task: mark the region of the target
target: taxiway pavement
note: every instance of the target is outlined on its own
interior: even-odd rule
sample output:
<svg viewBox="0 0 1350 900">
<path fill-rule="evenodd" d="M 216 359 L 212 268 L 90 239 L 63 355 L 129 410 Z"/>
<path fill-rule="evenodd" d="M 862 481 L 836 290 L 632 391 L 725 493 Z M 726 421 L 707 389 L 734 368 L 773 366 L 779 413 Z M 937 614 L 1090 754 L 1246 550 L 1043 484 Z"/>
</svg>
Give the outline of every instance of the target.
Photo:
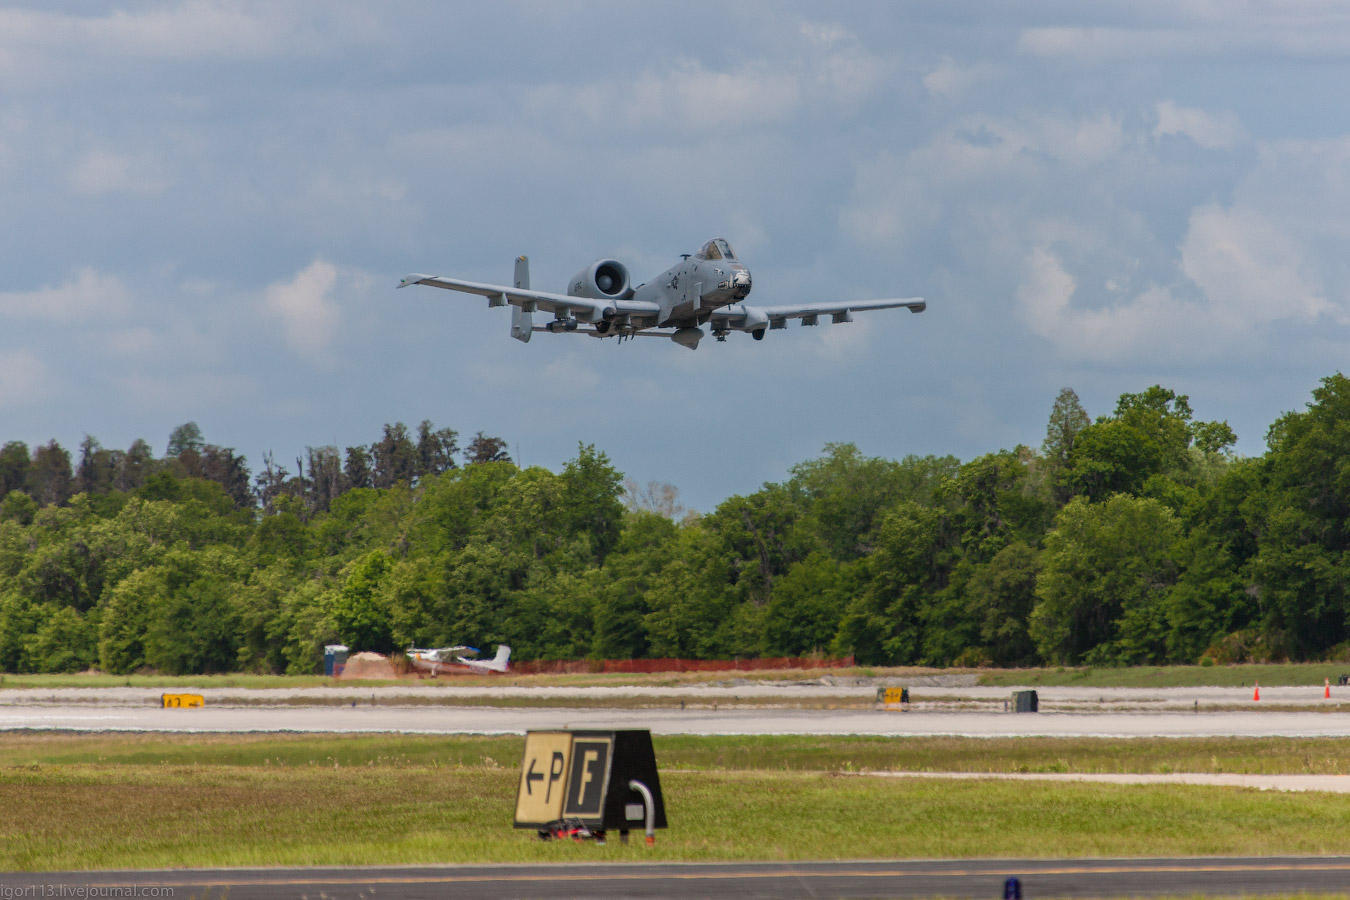
<svg viewBox="0 0 1350 900">
<path fill-rule="evenodd" d="M 798 709 L 721 705 L 717 709 L 660 707 L 627 709 L 586 707 L 562 708 L 423 705 L 404 706 L 367 695 L 349 706 L 229 706 L 208 704 L 202 708 L 164 709 L 147 702 L 139 705 L 41 703 L 0 705 L 0 730 L 148 731 L 155 732 L 381 732 L 441 734 L 521 734 L 528 730 L 646 728 L 657 734 L 730 735 L 767 735 L 771 734 L 1012 737 L 1033 736 L 1101 737 L 1342 737 L 1350 735 L 1350 714 L 1312 711 L 1226 711 L 1220 712 L 1146 711 L 1008 713 L 1000 711 L 938 711 L 874 709 Z"/>
<path fill-rule="evenodd" d="M 1338 702 L 1350 698 L 1350 690 L 1333 687 L 1330 701 L 1317 686 L 1263 688 L 1258 702 L 1249 688 L 1111 688 L 1039 687 L 1040 712 L 1019 714 L 1004 711 L 1014 689 L 959 683 L 924 684 L 910 688 L 912 703 L 903 709 L 874 707 L 878 680 L 824 678 L 800 682 L 729 682 L 720 684 L 575 686 L 470 685 L 401 683 L 375 687 L 329 686 L 305 688 L 209 688 L 198 690 L 206 699 L 202 708 L 162 709 L 159 704 L 161 688 L 119 687 L 0 690 L 0 730 L 150 731 L 161 732 L 362 732 L 516 734 L 534 729 L 577 728 L 646 728 L 658 734 L 735 735 L 780 734 L 1019 737 L 1024 736 L 1113 737 L 1340 737 L 1350 735 L 1350 715 Z"/>
<path fill-rule="evenodd" d="M 1329 893 L 1350 890 L 1350 857 L 1255 857 L 1243 858 L 1036 860 L 920 860 L 769 863 L 688 863 L 454 866 L 165 870 L 0 874 L 0 893 L 9 897 L 118 896 L 228 897 L 232 900 L 275 900 L 305 896 L 342 900 L 375 896 L 392 900 L 435 898 L 631 898 L 687 896 L 733 900 L 752 898 L 860 898 L 999 897 L 1007 877 L 1019 877 L 1024 897 L 1096 897 L 1286 893 Z"/>
<path fill-rule="evenodd" d="M 343 701 L 453 705 L 457 699 L 544 700 L 554 702 L 573 700 L 578 707 L 625 700 L 715 702 L 755 701 L 759 703 L 828 701 L 864 703 L 874 700 L 878 686 L 909 686 L 913 706 L 966 704 L 1001 706 L 1015 691 L 1027 688 L 982 686 L 960 683 L 961 676 L 950 676 L 954 683 L 909 685 L 904 679 L 839 679 L 828 677 L 807 682 L 765 682 L 751 681 L 710 684 L 579 686 L 515 685 L 458 685 L 453 680 L 360 687 L 341 685 L 299 688 L 72 687 L 68 688 L 0 688 L 0 707 L 45 704 L 155 704 L 163 691 L 201 693 L 209 704 L 248 704 L 329 705 Z M 1253 701 L 1254 687 L 1142 687 L 1114 688 L 1061 686 L 1036 688 L 1043 710 L 1137 709 L 1250 706 L 1255 712 L 1263 708 Z M 1328 705 L 1322 685 L 1291 687 L 1261 687 L 1261 702 L 1269 705 L 1319 707 Z M 1331 702 L 1350 701 L 1350 687 L 1331 687 Z"/>
</svg>

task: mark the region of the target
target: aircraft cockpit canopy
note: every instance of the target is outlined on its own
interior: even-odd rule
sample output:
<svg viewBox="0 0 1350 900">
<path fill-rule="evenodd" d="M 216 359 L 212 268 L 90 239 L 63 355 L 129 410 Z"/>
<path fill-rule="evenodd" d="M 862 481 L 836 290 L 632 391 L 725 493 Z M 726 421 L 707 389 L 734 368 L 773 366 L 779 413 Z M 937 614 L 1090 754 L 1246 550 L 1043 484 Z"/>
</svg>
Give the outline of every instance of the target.
<svg viewBox="0 0 1350 900">
<path fill-rule="evenodd" d="M 697 255 L 704 259 L 711 260 L 728 259 L 733 261 L 736 257 L 729 244 L 723 239 L 717 238 L 706 242 Z"/>
</svg>

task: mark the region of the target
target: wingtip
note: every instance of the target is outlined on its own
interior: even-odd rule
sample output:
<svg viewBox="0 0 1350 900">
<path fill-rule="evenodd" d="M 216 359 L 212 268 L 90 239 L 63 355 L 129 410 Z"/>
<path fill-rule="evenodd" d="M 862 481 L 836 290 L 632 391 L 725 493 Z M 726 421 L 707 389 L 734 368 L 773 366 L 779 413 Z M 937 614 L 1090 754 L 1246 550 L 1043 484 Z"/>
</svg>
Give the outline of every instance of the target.
<svg viewBox="0 0 1350 900">
<path fill-rule="evenodd" d="M 925 311 L 927 305 L 925 300 L 919 300 L 908 305 L 908 309 L 913 313 L 921 313 Z"/>
<path fill-rule="evenodd" d="M 419 283 L 430 276 L 422 274 L 410 274 L 401 279 L 396 289 L 400 289 L 411 285 Z"/>
</svg>

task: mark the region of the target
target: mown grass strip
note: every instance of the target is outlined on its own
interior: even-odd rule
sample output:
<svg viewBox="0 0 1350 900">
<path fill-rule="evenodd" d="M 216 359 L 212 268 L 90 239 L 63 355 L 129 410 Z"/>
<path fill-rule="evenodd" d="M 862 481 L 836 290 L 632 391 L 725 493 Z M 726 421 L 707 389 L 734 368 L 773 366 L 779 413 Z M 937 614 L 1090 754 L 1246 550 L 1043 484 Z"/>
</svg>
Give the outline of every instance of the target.
<svg viewBox="0 0 1350 900">
<path fill-rule="evenodd" d="M 480 862 L 977 857 L 1323 854 L 1346 852 L 1350 809 L 1342 797 L 1318 794 L 1279 794 L 1237 789 L 889 780 L 799 772 L 668 772 L 663 779 L 671 825 L 651 851 L 642 845 L 546 843 L 510 827 L 518 774 L 513 769 L 426 767 L 59 766 L 0 771 L 0 869 L 29 871 L 91 868 Z"/>
<path fill-rule="evenodd" d="M 847 772 L 888 770 L 985 773 L 1083 773 L 1350 774 L 1350 738 L 1172 738 L 1123 740 L 1080 738 L 987 738 L 839 736 L 656 736 L 654 744 L 662 770 L 721 771 Z M 197 735 L 0 732 L 0 771 L 14 767 L 66 765 L 129 766 L 233 766 L 263 768 L 317 768 L 500 767 L 514 769 L 522 756 L 523 738 L 516 736 L 247 734 Z"/>
<path fill-rule="evenodd" d="M 992 686 L 1166 687 L 1229 687 L 1250 686 L 1258 682 L 1264 686 L 1321 686 L 1328 678 L 1334 686 L 1341 674 L 1350 674 L 1350 662 L 1321 662 L 1317 663 L 1246 664 L 1226 666 L 1142 666 L 1115 668 L 1069 667 L 1030 669 L 984 670 L 979 673 L 979 684 Z"/>
</svg>

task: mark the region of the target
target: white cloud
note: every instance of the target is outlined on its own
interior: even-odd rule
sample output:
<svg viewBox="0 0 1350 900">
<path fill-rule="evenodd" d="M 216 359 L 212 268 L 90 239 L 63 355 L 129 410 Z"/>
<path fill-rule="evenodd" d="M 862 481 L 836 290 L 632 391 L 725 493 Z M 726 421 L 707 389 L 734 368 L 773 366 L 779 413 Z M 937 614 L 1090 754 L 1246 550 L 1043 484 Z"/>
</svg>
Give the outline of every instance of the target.
<svg viewBox="0 0 1350 900">
<path fill-rule="evenodd" d="M 156 333 L 149 328 L 142 326 L 137 326 L 108 332 L 100 337 L 103 346 L 113 355 L 130 358 L 141 359 L 148 357 L 159 343 Z"/>
<path fill-rule="evenodd" d="M 1017 46 L 1020 51 L 1038 56 L 1068 58 L 1087 63 L 1101 62 L 1125 58 L 1150 57 L 1176 54 L 1195 55 L 1208 55 L 1219 52 L 1222 41 L 1218 33 L 1161 29 L 1132 28 L 1051 26 L 1027 28 L 1020 33 Z"/>
<path fill-rule="evenodd" d="M 732 127 L 740 129 L 781 121 L 790 117 L 801 102 L 803 90 L 797 75 L 761 63 L 727 71 L 709 70 L 697 61 L 685 59 L 662 71 L 648 71 L 625 83 L 550 84 L 528 89 L 525 97 L 533 119 L 542 116 L 560 117 L 574 126 L 581 124 L 602 134 L 614 129 L 633 130 L 660 123 L 678 132 L 704 132 Z"/>
<path fill-rule="evenodd" d="M 903 310 L 889 310 L 885 311 L 857 314 L 854 322 L 835 324 L 826 318 L 823 324 L 812 330 L 808 338 L 811 342 L 810 349 L 818 357 L 836 363 L 847 362 L 864 358 L 871 349 L 875 329 L 883 323 L 887 326 L 908 326 L 910 313 Z M 900 318 L 901 313 L 906 317 L 900 322 L 893 321 Z"/>
<path fill-rule="evenodd" d="M 1125 135 L 1120 117 L 1104 112 L 1076 118 L 1056 115 L 1037 116 L 1004 128 L 1007 133 L 1015 136 L 1016 143 L 1026 150 L 1047 155 L 1076 166 L 1096 165 L 1116 157 L 1124 147 Z"/>
<path fill-rule="evenodd" d="M 1324 0 L 1243 3 L 1172 0 L 1149 9 L 1146 4 L 1131 4 L 1135 24 L 1104 26 L 1055 25 L 1023 28 L 1017 42 L 1018 51 L 1037 56 L 1068 59 L 1087 64 L 1133 59 L 1180 57 L 1191 59 L 1239 55 L 1282 56 L 1294 58 L 1343 57 L 1350 48 L 1350 13 L 1342 3 Z"/>
<path fill-rule="evenodd" d="M 352 47 L 389 40 L 388 16 L 358 4 L 302 4 L 233 2 L 229 0 L 188 0 L 176 3 L 128 4 L 104 13 L 87 14 L 41 9 L 0 8 L 0 78 L 9 93 L 37 92 L 51 93 L 73 82 L 97 82 L 120 85 L 123 74 L 139 70 L 143 65 L 160 63 L 198 67 L 215 62 L 254 62 L 273 59 L 311 59 L 351 52 Z"/>
<path fill-rule="evenodd" d="M 1063 356 L 1074 359 L 1113 361 L 1166 358 L 1179 354 L 1191 359 L 1224 356 L 1229 350 L 1261 335 L 1270 324 L 1283 321 L 1308 324 L 1329 316 L 1345 321 L 1323 294 L 1301 249 L 1254 210 L 1205 206 L 1194 211 L 1181 248 L 1181 272 L 1198 291 L 1199 299 L 1191 299 L 1181 287 L 1152 285 L 1120 302 L 1113 296 L 1102 306 L 1075 305 L 1078 283 L 1056 254 L 1044 245 L 1033 248 L 1026 261 L 1026 273 L 1016 293 L 1023 315 L 1032 332 L 1051 341 Z"/>
<path fill-rule="evenodd" d="M 1177 299 L 1167 290 L 1153 287 L 1122 304 L 1100 308 L 1075 307 L 1073 303 L 1078 288 L 1077 281 L 1064 267 L 1060 259 L 1046 247 L 1036 247 L 1026 262 L 1026 276 L 1016 292 L 1024 317 L 1032 332 L 1051 341 L 1062 355 L 1070 358 L 1109 361 L 1134 358 L 1153 349 L 1169 354 L 1179 336 L 1177 326 L 1200 312 L 1194 305 Z"/>
<path fill-rule="evenodd" d="M 1155 138 L 1171 135 L 1179 135 L 1187 137 L 1205 149 L 1222 149 L 1234 146 L 1245 140 L 1246 134 L 1236 117 L 1230 114 L 1212 114 L 1196 108 L 1182 107 L 1167 99 L 1157 104 L 1156 111 L 1158 120 L 1153 132 Z"/>
<path fill-rule="evenodd" d="M 929 143 L 901 156 L 887 150 L 857 165 L 851 198 L 839 213 L 840 224 L 853 238 L 870 246 L 892 246 L 934 226 L 955 201 L 964 207 L 975 200 L 979 216 L 996 215 L 1000 208 L 993 198 L 1010 190 L 1025 190 L 1053 179 L 1057 193 L 1068 180 L 1087 170 L 1095 181 L 1101 181 L 1095 167 L 1114 165 L 1130 145 L 1119 116 L 1102 113 L 1080 117 L 1034 115 L 1019 119 L 981 115 L 964 116 L 934 136 Z"/>
<path fill-rule="evenodd" d="M 1103 162 L 1116 155 L 1126 142 L 1121 117 L 1104 112 L 1077 117 L 1048 114 L 1031 115 L 1020 118 L 1006 118 L 981 115 L 968 117 L 942 135 L 929 150 L 929 156 L 950 153 L 957 155 L 955 169 L 975 174 L 1022 164 L 1040 157 L 1047 157 L 1074 165 L 1087 166 Z"/>
<path fill-rule="evenodd" d="M 297 352 L 312 359 L 320 359 L 337 332 L 338 311 L 331 293 L 337 282 L 338 271 L 335 266 L 323 260 L 315 260 L 289 281 L 275 283 L 267 287 L 264 294 L 264 304 L 270 314 L 280 319 L 287 342 Z"/>
<path fill-rule="evenodd" d="M 126 314 L 130 308 L 130 294 L 119 278 L 88 268 L 81 268 L 74 277 L 61 284 L 24 292 L 0 292 L 0 317 L 43 320 L 62 323 L 76 323 L 82 320 L 114 318 Z"/>
<path fill-rule="evenodd" d="M 950 99 L 958 99 L 979 83 L 993 79 L 998 76 L 999 68 L 989 63 L 981 62 L 966 66 L 960 65 L 950 57 L 943 57 L 937 68 L 924 75 L 922 81 L 924 86 L 930 94 Z"/>
<path fill-rule="evenodd" d="M 877 158 L 859 165 L 855 173 L 853 192 L 850 202 L 841 209 L 839 217 L 841 227 L 855 239 L 870 247 L 893 245 L 905 241 L 917 230 L 932 221 L 932 210 L 928 202 L 928 185 L 915 172 L 910 160 L 883 151 Z"/>
<path fill-rule="evenodd" d="M 1235 202 L 1261 210 L 1277 222 L 1283 230 L 1305 244 L 1322 247 L 1324 258 L 1344 258 L 1344 242 L 1350 239 L 1350 136 L 1319 140 L 1290 140 L 1260 143 L 1258 164 L 1241 179 L 1234 189 Z"/>
<path fill-rule="evenodd" d="M 1306 322 L 1334 312 L 1315 276 L 1302 248 L 1277 226 L 1254 209 L 1207 206 L 1194 211 L 1182 247 L 1182 270 L 1206 293 L 1216 322 L 1227 330 L 1245 329 L 1266 322 L 1285 318 Z"/>
<path fill-rule="evenodd" d="M 24 349 L 15 351 L 0 351 L 0 407 L 28 404 L 44 399 L 49 393 L 50 373 L 44 362 L 30 350 Z"/>
<path fill-rule="evenodd" d="M 805 22 L 799 28 L 800 42 L 778 57 L 758 57 L 727 68 L 710 68 L 697 59 L 683 57 L 640 73 L 625 81 L 606 80 L 594 83 L 551 83 L 528 88 L 524 99 L 531 120 L 560 119 L 570 127 L 582 126 L 599 135 L 658 126 L 676 135 L 739 132 L 790 122 L 809 110 L 847 112 L 878 90 L 895 65 L 890 58 L 871 53 L 855 35 L 837 25 Z"/>
<path fill-rule="evenodd" d="M 832 22 L 805 21 L 799 24 L 799 33 L 813 43 L 827 48 L 848 42 L 852 42 L 855 38 L 849 30 L 840 24 Z"/>
<path fill-rule="evenodd" d="M 836 104 L 851 107 L 876 91 L 895 67 L 894 59 L 873 53 L 850 31 L 834 23 L 825 24 L 809 23 L 801 24 L 800 31 L 813 45 L 804 56 L 800 75 L 807 98 L 826 106 Z"/>
<path fill-rule="evenodd" d="M 286 11 L 285 6 L 264 5 L 251 10 L 238 4 L 192 0 L 188 2 L 132 11 L 119 9 L 102 16 L 83 16 L 66 13 L 12 8 L 0 10 L 0 51 L 9 56 L 30 51 L 60 51 L 107 56 L 192 60 L 212 57 L 250 59 L 273 54 L 292 47 L 304 33 L 303 17 Z"/>
<path fill-rule="evenodd" d="M 76 194 L 95 196 L 112 193 L 157 194 L 169 186 L 169 182 L 149 162 L 118 154 L 102 151 L 90 151 L 73 167 L 68 182 Z"/>
</svg>

